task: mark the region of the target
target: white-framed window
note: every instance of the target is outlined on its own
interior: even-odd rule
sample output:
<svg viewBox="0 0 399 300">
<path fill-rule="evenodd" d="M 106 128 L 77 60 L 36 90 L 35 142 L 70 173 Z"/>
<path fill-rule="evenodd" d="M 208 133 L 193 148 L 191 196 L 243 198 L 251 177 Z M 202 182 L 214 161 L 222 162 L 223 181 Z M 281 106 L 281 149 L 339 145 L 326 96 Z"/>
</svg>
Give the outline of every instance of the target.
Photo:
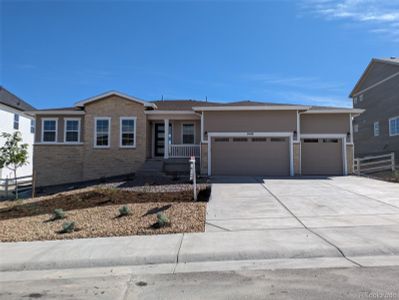
<svg viewBox="0 0 399 300">
<path fill-rule="evenodd" d="M 42 121 L 42 130 L 41 141 L 44 143 L 56 143 L 57 141 L 58 123 L 58 119 L 56 118 L 43 118 Z"/>
<path fill-rule="evenodd" d="M 357 104 L 358 98 L 356 97 L 353 98 L 353 103 L 354 105 Z"/>
<path fill-rule="evenodd" d="M 136 117 L 121 117 L 120 120 L 120 147 L 132 148 L 136 147 Z"/>
<path fill-rule="evenodd" d="M 14 114 L 13 128 L 16 130 L 20 129 L 19 128 L 19 114 Z"/>
<path fill-rule="evenodd" d="M 357 133 L 359 129 L 358 124 L 355 124 L 353 128 L 355 133 Z"/>
<path fill-rule="evenodd" d="M 183 123 L 182 126 L 182 144 L 194 144 L 195 142 L 195 125 L 192 123 Z"/>
<path fill-rule="evenodd" d="M 362 94 L 360 94 L 358 98 L 360 103 L 361 102 L 364 100 L 364 95 Z"/>
<path fill-rule="evenodd" d="M 389 135 L 391 136 L 395 136 L 399 135 L 399 116 L 395 116 L 397 117 L 390 118 L 389 121 Z"/>
<path fill-rule="evenodd" d="M 95 123 L 94 130 L 95 128 L 94 141 L 94 147 L 99 148 L 108 148 L 110 145 L 110 140 L 111 128 L 110 130 L 111 122 L 111 118 L 107 117 L 96 117 L 95 119 Z"/>
<path fill-rule="evenodd" d="M 35 120 L 30 120 L 30 131 L 33 135 L 35 132 L 35 124 L 36 124 Z"/>
<path fill-rule="evenodd" d="M 80 119 L 78 118 L 66 118 L 64 121 L 64 142 L 67 143 L 79 143 L 80 141 Z"/>
<path fill-rule="evenodd" d="M 379 122 L 377 121 L 373 123 L 375 124 L 373 126 L 374 132 L 374 136 L 378 136 L 380 135 L 380 131 Z"/>
</svg>

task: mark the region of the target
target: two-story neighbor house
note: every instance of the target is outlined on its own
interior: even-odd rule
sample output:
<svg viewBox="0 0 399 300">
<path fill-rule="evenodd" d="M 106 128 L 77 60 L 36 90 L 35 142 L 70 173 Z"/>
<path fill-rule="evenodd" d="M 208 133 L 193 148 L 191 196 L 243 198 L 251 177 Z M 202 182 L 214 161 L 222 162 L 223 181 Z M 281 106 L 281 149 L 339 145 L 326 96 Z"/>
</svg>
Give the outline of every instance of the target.
<svg viewBox="0 0 399 300">
<path fill-rule="evenodd" d="M 26 113 L 26 111 L 31 111 L 36 109 L 29 104 L 13 94 L 0 85 L 0 132 L 12 133 L 18 130 L 22 135 L 23 143 L 27 143 L 29 145 L 28 150 L 28 164 L 19 168 L 17 171 L 17 176 L 25 176 L 32 175 L 32 155 L 35 124 L 34 118 Z M 8 177 L 11 178 L 15 176 L 8 168 L 4 168 L 0 170 L 0 178 L 4 179 Z M 0 145 L 2 146 L 5 140 L 0 136 Z"/>
<path fill-rule="evenodd" d="M 34 150 L 34 169 L 36 170 L 38 186 L 42 186 L 83 181 L 136 172 L 148 160 L 172 160 L 195 156 L 200 162 L 201 173 L 207 175 L 244 175 L 277 176 L 312 175 L 345 175 L 352 171 L 353 148 L 351 119 L 363 111 L 355 109 L 267 103 L 246 101 L 229 103 L 220 103 L 190 100 L 158 101 L 145 101 L 119 92 L 111 91 L 76 103 L 74 107 L 32 111 L 36 118 L 36 130 Z"/>
<path fill-rule="evenodd" d="M 399 158 L 399 58 L 375 59 L 374 57 L 369 64 L 350 94 L 350 96 L 353 100 L 353 107 L 359 109 L 365 109 L 365 112 L 355 118 L 353 122 L 355 150 L 356 157 L 361 157 L 369 155 L 373 155 L 384 154 L 394 152 L 397 161 Z"/>
</svg>

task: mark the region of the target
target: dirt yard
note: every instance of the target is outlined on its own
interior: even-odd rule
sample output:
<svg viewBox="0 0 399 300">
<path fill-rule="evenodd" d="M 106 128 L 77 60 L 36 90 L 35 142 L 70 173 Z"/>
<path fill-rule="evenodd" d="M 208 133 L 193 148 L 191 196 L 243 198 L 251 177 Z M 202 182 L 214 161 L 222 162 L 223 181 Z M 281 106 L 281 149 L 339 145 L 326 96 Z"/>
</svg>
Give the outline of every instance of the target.
<svg viewBox="0 0 399 300">
<path fill-rule="evenodd" d="M 192 192 L 188 189 L 175 192 L 153 192 L 124 190 L 113 188 L 88 188 L 71 192 L 61 193 L 34 199 L 15 201 L 0 202 L 0 241 L 5 242 L 80 238 L 136 235 L 158 234 L 205 231 L 206 202 L 210 193 L 209 186 L 201 185 L 199 193 L 200 201 L 194 202 Z M 170 222 L 167 226 L 160 228 L 155 227 L 158 212 L 166 215 Z M 61 233 L 62 225 L 66 222 L 75 222 L 76 230 L 70 233 Z M 65 213 L 65 219 L 53 220 L 54 209 L 63 209 Z M 127 206 L 131 213 L 126 216 L 119 216 L 119 210 L 123 205 Z"/>
</svg>

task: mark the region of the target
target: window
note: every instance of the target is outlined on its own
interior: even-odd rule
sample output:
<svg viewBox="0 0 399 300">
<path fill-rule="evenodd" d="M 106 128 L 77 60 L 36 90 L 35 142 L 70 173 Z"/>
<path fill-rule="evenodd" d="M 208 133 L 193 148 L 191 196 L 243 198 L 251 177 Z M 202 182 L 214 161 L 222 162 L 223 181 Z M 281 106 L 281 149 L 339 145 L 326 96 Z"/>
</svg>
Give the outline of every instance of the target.
<svg viewBox="0 0 399 300">
<path fill-rule="evenodd" d="M 13 128 L 17 130 L 19 129 L 19 116 L 18 114 L 14 114 L 14 117 Z"/>
<path fill-rule="evenodd" d="M 110 143 L 110 118 L 104 118 L 106 117 L 102 118 L 95 118 L 95 147 L 101 148 L 105 148 L 109 147 Z"/>
<path fill-rule="evenodd" d="M 360 103 L 361 102 L 364 100 L 364 95 L 363 94 L 359 95 L 359 99 L 358 97 Z"/>
<path fill-rule="evenodd" d="M 353 104 L 356 105 L 357 103 L 358 98 L 356 97 L 354 97 L 353 100 Z"/>
<path fill-rule="evenodd" d="M 304 139 L 304 143 L 318 143 L 318 139 Z"/>
<path fill-rule="evenodd" d="M 57 142 L 57 127 L 58 120 L 56 119 L 42 119 L 42 142 L 50 143 L 54 143 Z"/>
<path fill-rule="evenodd" d="M 194 124 L 182 124 L 182 143 L 185 144 L 194 144 L 195 140 L 194 129 Z"/>
<path fill-rule="evenodd" d="M 355 124 L 354 127 L 354 132 L 357 133 L 359 129 L 358 126 L 358 124 Z"/>
<path fill-rule="evenodd" d="M 229 138 L 215 138 L 215 140 L 213 141 L 218 142 L 229 142 Z"/>
<path fill-rule="evenodd" d="M 399 135 L 399 116 L 389 119 L 389 134 L 390 136 L 394 136 Z"/>
<path fill-rule="evenodd" d="M 323 139 L 323 143 L 338 143 L 338 139 Z"/>
<path fill-rule="evenodd" d="M 379 122 L 377 121 L 373 123 L 375 124 L 373 126 L 374 130 L 374 136 L 379 136 L 380 134 Z"/>
<path fill-rule="evenodd" d="M 271 140 L 270 138 L 271 142 L 284 142 L 287 140 L 284 138 L 271 138 Z"/>
<path fill-rule="evenodd" d="M 31 120 L 30 123 L 30 131 L 33 135 L 35 132 L 35 120 Z"/>
<path fill-rule="evenodd" d="M 257 137 L 259 138 L 252 138 L 252 142 L 267 142 L 267 138 Z"/>
<path fill-rule="evenodd" d="M 123 147 L 135 147 L 136 143 L 135 142 L 135 138 L 136 118 L 134 117 L 122 117 L 120 120 L 120 146 Z"/>
<path fill-rule="evenodd" d="M 80 141 L 80 119 L 65 119 L 64 128 L 65 126 L 64 137 L 64 142 L 67 143 L 79 143 Z"/>
<path fill-rule="evenodd" d="M 233 142 L 246 142 L 249 140 L 246 138 L 233 138 Z"/>
</svg>

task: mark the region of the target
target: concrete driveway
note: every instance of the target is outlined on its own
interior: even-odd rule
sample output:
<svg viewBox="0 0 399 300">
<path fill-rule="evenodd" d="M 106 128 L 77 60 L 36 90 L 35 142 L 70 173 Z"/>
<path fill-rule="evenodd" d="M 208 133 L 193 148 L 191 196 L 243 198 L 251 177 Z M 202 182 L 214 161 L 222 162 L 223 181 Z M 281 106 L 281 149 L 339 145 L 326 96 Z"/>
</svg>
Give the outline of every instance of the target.
<svg viewBox="0 0 399 300">
<path fill-rule="evenodd" d="M 345 177 L 332 177 L 320 179 L 268 179 L 245 177 L 219 177 L 213 179 L 212 195 L 208 206 L 206 231 L 235 231 L 301 228 L 305 227 L 323 230 L 328 232 L 328 228 L 342 227 L 351 228 L 361 226 L 393 226 L 399 229 L 399 184 L 385 182 L 361 177 L 349 176 Z"/>
</svg>

